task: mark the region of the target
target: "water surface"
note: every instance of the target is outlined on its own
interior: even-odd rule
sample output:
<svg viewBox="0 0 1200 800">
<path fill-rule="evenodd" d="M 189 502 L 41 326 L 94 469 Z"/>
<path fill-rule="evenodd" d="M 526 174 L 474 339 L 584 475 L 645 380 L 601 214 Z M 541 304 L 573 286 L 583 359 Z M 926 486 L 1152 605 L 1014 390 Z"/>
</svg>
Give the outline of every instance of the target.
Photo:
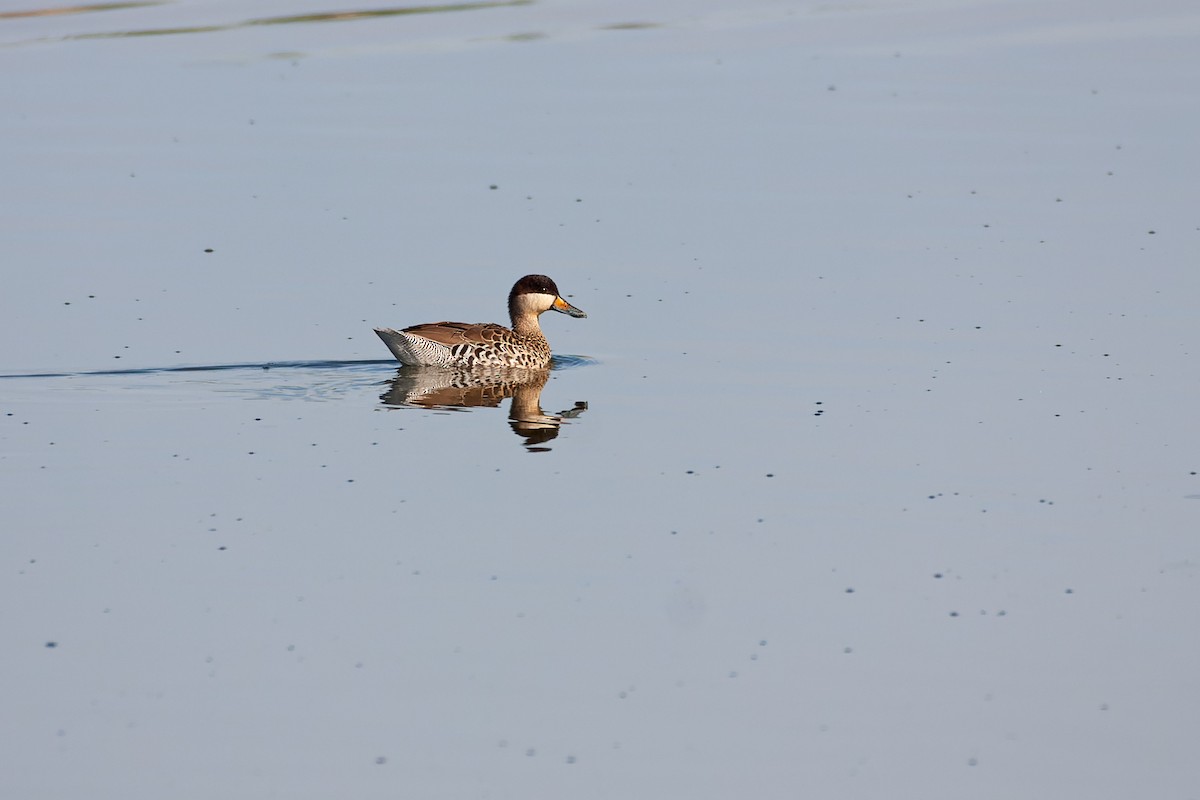
<svg viewBox="0 0 1200 800">
<path fill-rule="evenodd" d="M 6 11 L 0 18 L 7 257 L 0 303 L 0 602 L 3 606 L 5 797 L 476 797 L 1186 797 L 1196 787 L 1198 550 L 1196 186 L 1198 13 L 1179 3 L 676 3 L 487 2 L 454 4 L 124 3 Z M 371 329 L 443 319 L 502 321 L 507 288 L 525 272 L 549 273 L 587 320 L 544 319 L 556 368 L 532 380 L 485 382 L 411 374 L 394 363 Z"/>
</svg>

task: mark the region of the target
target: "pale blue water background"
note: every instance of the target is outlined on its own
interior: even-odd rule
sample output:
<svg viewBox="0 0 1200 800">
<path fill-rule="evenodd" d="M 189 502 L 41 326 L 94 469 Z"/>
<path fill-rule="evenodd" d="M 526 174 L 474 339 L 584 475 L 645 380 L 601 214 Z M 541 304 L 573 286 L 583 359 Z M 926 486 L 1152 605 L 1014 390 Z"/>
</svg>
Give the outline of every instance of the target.
<svg viewBox="0 0 1200 800">
<path fill-rule="evenodd" d="M 1200 10 L 1185 2 L 531 3 L 447 7 L 347 20 L 279 20 L 300 14 L 390 7 L 332 3 L 169 3 L 62 15 L 0 15 L 4 259 L 0 375 L 59 374 L 0 380 L 0 793 L 27 798 L 730 798 L 1197 798 L 1200 727 L 1200 457 L 1196 419 L 1200 222 Z M 370 328 L 451 318 L 501 321 L 507 288 L 524 272 L 547 272 L 589 319 L 543 319 L 561 363 L 540 398 L 549 413 L 587 404 L 540 452 L 528 452 L 501 409 L 438 411 L 381 404 L 396 369 Z"/>
</svg>

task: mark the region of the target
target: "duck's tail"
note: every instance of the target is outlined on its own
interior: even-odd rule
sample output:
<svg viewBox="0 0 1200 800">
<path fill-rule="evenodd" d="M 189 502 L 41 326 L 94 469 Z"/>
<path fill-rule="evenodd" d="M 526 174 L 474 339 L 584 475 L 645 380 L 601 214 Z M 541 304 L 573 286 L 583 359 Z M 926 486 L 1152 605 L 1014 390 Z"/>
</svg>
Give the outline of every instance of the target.
<svg viewBox="0 0 1200 800">
<path fill-rule="evenodd" d="M 374 330 L 389 349 L 397 360 L 406 365 L 417 366 L 423 363 L 418 355 L 414 350 L 412 341 L 401 332 L 390 328 L 375 328 Z"/>
</svg>

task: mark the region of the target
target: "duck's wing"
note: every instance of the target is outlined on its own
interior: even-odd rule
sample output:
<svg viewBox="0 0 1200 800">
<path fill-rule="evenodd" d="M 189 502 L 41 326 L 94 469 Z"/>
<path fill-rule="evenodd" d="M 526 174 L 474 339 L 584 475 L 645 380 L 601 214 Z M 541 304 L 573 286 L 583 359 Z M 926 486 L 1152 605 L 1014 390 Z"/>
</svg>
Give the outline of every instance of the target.
<svg viewBox="0 0 1200 800">
<path fill-rule="evenodd" d="M 461 344 L 490 344 L 511 335 L 510 331 L 503 326 L 493 323 L 467 323 L 443 321 L 412 326 L 402 329 L 403 333 L 421 337 L 445 346 L 450 347 Z"/>
</svg>

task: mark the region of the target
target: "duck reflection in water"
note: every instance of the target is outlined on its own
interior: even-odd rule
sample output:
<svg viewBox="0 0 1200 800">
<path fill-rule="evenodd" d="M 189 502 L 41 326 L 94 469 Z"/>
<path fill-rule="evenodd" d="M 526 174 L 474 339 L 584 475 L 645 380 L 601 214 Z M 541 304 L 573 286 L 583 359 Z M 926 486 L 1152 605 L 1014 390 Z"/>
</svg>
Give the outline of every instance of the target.
<svg viewBox="0 0 1200 800">
<path fill-rule="evenodd" d="M 413 406 L 434 409 L 463 409 L 483 407 L 499 407 L 503 399 L 512 397 L 508 418 L 514 433 L 523 438 L 525 447 L 534 452 L 550 450 L 545 444 L 557 437 L 560 427 L 566 420 L 577 417 L 587 409 L 587 402 L 576 402 L 573 408 L 554 414 L 545 414 L 540 405 L 541 393 L 550 375 L 550 369 L 491 368 L 460 369 L 409 367 L 400 369 L 381 398 L 382 403 L 391 407 Z"/>
</svg>

